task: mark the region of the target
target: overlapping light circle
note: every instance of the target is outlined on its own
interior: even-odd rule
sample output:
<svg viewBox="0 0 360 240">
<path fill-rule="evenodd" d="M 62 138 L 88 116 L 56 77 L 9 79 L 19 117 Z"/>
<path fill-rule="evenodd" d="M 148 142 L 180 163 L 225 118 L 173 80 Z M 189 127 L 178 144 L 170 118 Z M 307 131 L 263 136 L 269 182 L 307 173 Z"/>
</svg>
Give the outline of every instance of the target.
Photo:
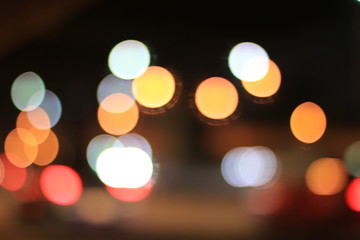
<svg viewBox="0 0 360 240">
<path fill-rule="evenodd" d="M 141 149 L 133 147 L 113 147 L 105 150 L 99 155 L 96 164 L 96 169 L 98 176 L 103 183 L 111 187 L 120 188 L 137 188 L 143 186 L 151 179 L 153 171 L 153 164 L 151 159 L 149 155 Z"/>
<path fill-rule="evenodd" d="M 102 80 L 98 86 L 97 91 L 97 100 L 99 104 L 107 97 L 110 95 L 117 93 L 121 93 L 126 95 L 134 99 L 132 92 L 132 87 L 133 81 L 130 81 L 119 78 L 112 74 L 109 74 Z"/>
<path fill-rule="evenodd" d="M 116 76 L 123 79 L 133 79 L 138 77 L 144 73 L 150 64 L 150 53 L 146 45 L 139 41 L 135 40 L 126 40 L 121 42 L 114 46 L 110 52 L 108 59 L 108 65 L 112 73 Z"/>
<path fill-rule="evenodd" d="M 264 185 L 270 182 L 274 177 L 278 169 L 278 161 L 276 155 L 269 149 L 265 147 L 259 146 L 254 147 L 240 147 L 230 150 L 225 156 L 222 161 L 221 168 L 222 175 L 227 183 L 235 187 L 258 186 Z"/>
<path fill-rule="evenodd" d="M 45 94 L 45 85 L 43 81 L 40 76 L 33 72 L 25 72 L 17 77 L 14 81 L 11 87 L 11 98 L 14 104 L 19 110 L 23 111 L 27 111 L 32 110 L 39 106 L 42 102 L 44 98 Z"/>
<path fill-rule="evenodd" d="M 251 82 L 259 80 L 264 77 L 267 73 L 269 68 L 269 58 L 267 52 L 259 45 L 255 43 L 249 42 L 243 42 L 234 46 L 231 50 L 228 59 L 228 63 L 230 70 L 234 76 L 241 80 Z"/>
</svg>

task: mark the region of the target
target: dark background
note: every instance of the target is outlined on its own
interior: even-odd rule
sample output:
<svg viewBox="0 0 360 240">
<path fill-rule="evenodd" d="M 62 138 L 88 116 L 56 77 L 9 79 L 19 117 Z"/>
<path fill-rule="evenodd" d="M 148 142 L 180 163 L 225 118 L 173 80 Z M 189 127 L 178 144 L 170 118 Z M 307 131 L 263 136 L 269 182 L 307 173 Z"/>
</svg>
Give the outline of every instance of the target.
<svg viewBox="0 0 360 240">
<path fill-rule="evenodd" d="M 202 176 L 192 176 L 193 169 L 218 167 L 221 155 L 238 143 L 272 145 L 283 150 L 290 146 L 318 156 L 329 152 L 335 157 L 341 157 L 345 146 L 360 137 L 357 125 L 360 120 L 360 3 L 354 0 L 324 1 L 189 1 L 147 2 L 125 1 L 62 1 L 15 0 L 0 2 L 0 111 L 0 135 L 3 140 L 14 127 L 18 111 L 11 102 L 10 93 L 11 84 L 17 76 L 26 71 L 34 71 L 42 77 L 47 88 L 56 93 L 62 102 L 63 112 L 59 123 L 53 129 L 59 136 L 61 150 L 55 163 L 71 165 L 80 173 L 86 186 L 101 185 L 87 166 L 85 153 L 88 142 L 96 135 L 102 133 L 96 119 L 97 106 L 96 91 L 99 82 L 108 74 L 107 57 L 112 47 L 123 40 L 134 39 L 141 41 L 149 47 L 152 56 L 151 65 L 163 66 L 173 73 L 178 85 L 176 104 L 162 114 L 153 114 L 143 111 L 138 125 L 133 131 L 142 134 L 152 143 L 155 155 L 163 166 L 163 171 L 159 181 L 159 191 L 180 192 L 202 192 L 216 194 L 220 191 L 230 191 L 226 185 L 215 181 L 220 173 L 213 171 L 203 171 Z M 269 221 L 274 223 L 274 227 L 267 230 L 267 239 L 284 238 L 301 239 L 322 236 L 338 239 L 356 239 L 357 234 L 353 227 L 345 237 L 346 225 L 359 224 L 359 219 L 342 204 L 339 215 L 319 218 L 305 218 L 300 204 L 318 206 L 311 203 L 321 200 L 303 194 L 301 186 L 298 200 L 291 203 L 287 213 Z M 262 46 L 279 67 L 282 74 L 282 84 L 279 91 L 275 96 L 265 99 L 256 99 L 245 92 L 240 83 L 231 73 L 227 65 L 227 56 L 234 45 L 245 41 L 254 42 Z M 235 115 L 223 122 L 215 123 L 208 122 L 200 117 L 193 103 L 193 95 L 198 84 L 203 80 L 213 76 L 223 77 L 233 82 L 239 91 L 239 107 Z M 317 102 L 326 112 L 328 123 L 329 134 L 313 148 L 299 144 L 292 137 L 288 127 L 289 118 L 293 108 L 305 101 Z M 242 123 L 251 123 L 250 129 L 263 129 L 266 135 L 273 129 L 283 129 L 273 138 L 255 138 L 255 142 L 231 138 L 220 141 L 227 146 L 214 155 L 203 140 L 208 136 L 216 136 L 211 131 L 222 131 Z M 162 130 L 174 143 L 168 143 L 153 129 Z M 177 157 L 166 158 L 171 152 Z M 210 190 L 209 183 L 218 186 Z M 119 233 L 109 234 L 109 240 Z M 299 235 L 291 233 L 297 230 Z M 160 231 L 156 236 L 162 236 Z"/>
</svg>

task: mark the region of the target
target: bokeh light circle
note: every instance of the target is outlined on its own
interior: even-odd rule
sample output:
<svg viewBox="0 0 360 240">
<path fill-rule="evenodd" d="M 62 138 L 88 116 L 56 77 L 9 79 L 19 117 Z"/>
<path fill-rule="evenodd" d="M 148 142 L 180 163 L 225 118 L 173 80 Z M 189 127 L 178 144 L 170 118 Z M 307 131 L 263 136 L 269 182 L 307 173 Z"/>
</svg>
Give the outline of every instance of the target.
<svg viewBox="0 0 360 240">
<path fill-rule="evenodd" d="M 134 99 L 134 97 L 132 93 L 132 85 L 133 81 L 130 81 L 119 78 L 112 74 L 109 74 L 102 80 L 98 86 L 97 91 L 97 100 L 99 104 L 107 97 L 112 94 L 118 93 L 122 93 L 127 95 Z"/>
<path fill-rule="evenodd" d="M 273 152 L 269 149 L 261 146 L 255 147 L 240 147 L 230 150 L 224 157 L 221 164 L 221 169 L 222 175 L 226 182 L 231 185 L 235 187 L 257 186 L 261 186 L 266 184 L 270 182 L 275 176 L 278 169 L 278 162 L 277 158 Z"/>
<path fill-rule="evenodd" d="M 108 191 L 111 196 L 118 200 L 126 202 L 137 202 L 141 201 L 145 199 L 150 195 L 152 187 L 151 180 L 147 183 L 147 184 L 141 187 L 137 188 L 115 188 L 105 185 L 106 190 Z"/>
<path fill-rule="evenodd" d="M 27 168 L 21 168 L 14 165 L 10 162 L 5 154 L 1 154 L 0 157 L 3 167 L 3 172 L 4 174 L 3 179 L 1 183 L 1 186 L 10 191 L 17 191 L 22 188 L 26 181 L 27 177 Z"/>
<path fill-rule="evenodd" d="M 200 83 L 196 90 L 195 95 L 195 103 L 200 113 L 209 118 L 214 119 L 223 119 L 228 117 L 235 112 L 238 104 L 238 93 L 235 87 L 232 83 L 225 79 L 220 77 L 213 77 L 207 79 Z"/>
<path fill-rule="evenodd" d="M 150 64 L 150 53 L 146 45 L 139 41 L 135 40 L 127 40 L 121 42 L 114 46 L 110 52 L 108 59 L 108 65 L 112 73 L 118 77 L 124 79 L 133 79 L 142 75 Z"/>
<path fill-rule="evenodd" d="M 113 147 L 103 151 L 99 156 L 96 162 L 96 171 L 101 181 L 105 184 L 111 187 L 119 188 L 123 187 L 130 188 L 136 188 L 140 187 L 144 185 L 149 181 L 152 176 L 153 170 L 153 166 L 152 161 L 148 154 L 142 150 L 138 148 L 132 147 Z"/>
<path fill-rule="evenodd" d="M 123 147 L 123 146 L 121 142 L 117 140 L 117 138 L 111 135 L 106 134 L 102 134 L 93 138 L 89 143 L 87 147 L 86 154 L 88 163 L 92 170 L 96 171 L 96 162 L 99 155 L 105 150 L 112 147 Z"/>
<path fill-rule="evenodd" d="M 228 63 L 230 70 L 234 76 L 241 80 L 246 81 L 256 81 L 262 78 L 267 74 L 269 66 L 269 58 L 267 53 L 262 47 L 257 44 L 250 42 L 244 42 L 236 45 L 231 49 L 228 59 Z"/>
<path fill-rule="evenodd" d="M 162 67 L 156 66 L 151 66 L 147 68 L 144 74 L 134 79 L 133 82 L 132 90 L 136 100 L 138 102 L 142 105 L 149 108 L 156 108 L 161 107 L 165 105 L 173 98 L 175 91 L 175 80 L 172 74 L 166 69 Z"/>
<path fill-rule="evenodd" d="M 47 90 L 46 89 L 44 98 L 43 100 L 39 107 L 45 111 L 46 112 L 50 122 L 50 126 L 48 127 L 54 127 L 58 122 L 62 114 L 62 105 L 60 100 L 58 96 L 53 92 L 49 90 Z"/>
<path fill-rule="evenodd" d="M 312 102 L 305 102 L 296 107 L 294 111 L 292 112 L 290 120 L 290 127 L 293 134 L 299 141 L 306 143 L 313 143 L 319 140 L 323 135 L 326 129 L 326 116 L 324 112 L 319 105 Z"/>
<path fill-rule="evenodd" d="M 41 190 L 45 197 L 50 201 L 56 204 L 61 205 L 71 205 L 77 202 L 81 195 L 83 186 L 81 179 L 77 172 L 71 168 L 67 166 L 63 165 L 50 165 L 45 167 L 40 176 L 40 184 Z"/>
<path fill-rule="evenodd" d="M 350 209 L 354 210 L 352 211 L 360 212 L 360 178 L 354 178 L 347 187 L 345 194 L 345 198 L 346 202 Z"/>
<path fill-rule="evenodd" d="M 269 60 L 269 69 L 265 76 L 260 79 L 257 81 L 250 82 L 248 81 L 241 81 L 244 88 L 247 92 L 254 96 L 259 97 L 269 97 L 273 95 L 279 90 L 281 83 L 281 75 L 280 71 L 278 67 L 273 61 Z"/>
<path fill-rule="evenodd" d="M 311 192 L 318 195 L 333 195 L 339 193 L 345 186 L 347 182 L 347 173 L 341 160 L 334 158 L 320 158 L 313 162 L 308 168 L 306 172 L 306 183 Z"/>
<path fill-rule="evenodd" d="M 149 142 L 142 136 L 138 134 L 134 133 L 129 133 L 119 137 L 118 139 L 124 147 L 135 147 L 139 148 L 145 152 L 152 158 L 152 148 Z"/>
<path fill-rule="evenodd" d="M 360 141 L 356 141 L 346 148 L 344 155 L 344 157 L 345 165 L 350 174 L 355 177 L 359 177 L 360 175 Z"/>
<path fill-rule="evenodd" d="M 31 132 L 27 131 L 26 129 L 16 128 L 9 133 L 6 137 L 4 147 L 5 153 L 9 161 L 14 165 L 18 167 L 23 168 L 27 167 L 32 164 L 35 160 L 38 153 L 38 145 L 36 139 Z"/>
<path fill-rule="evenodd" d="M 24 111 L 28 111 L 33 109 L 39 106 L 42 102 L 44 98 L 45 94 L 45 85 L 43 81 L 40 76 L 33 72 L 25 72 L 17 77 L 13 83 L 11 87 L 11 98 L 15 106 L 20 110 Z"/>
<path fill-rule="evenodd" d="M 129 132 L 134 129 L 138 121 L 139 117 L 139 110 L 137 105 L 132 98 L 124 94 L 120 93 L 116 93 L 109 96 L 103 100 L 102 104 L 99 105 L 98 112 L 98 121 L 102 129 L 106 132 L 113 135 L 120 135 L 125 134 Z"/>
</svg>

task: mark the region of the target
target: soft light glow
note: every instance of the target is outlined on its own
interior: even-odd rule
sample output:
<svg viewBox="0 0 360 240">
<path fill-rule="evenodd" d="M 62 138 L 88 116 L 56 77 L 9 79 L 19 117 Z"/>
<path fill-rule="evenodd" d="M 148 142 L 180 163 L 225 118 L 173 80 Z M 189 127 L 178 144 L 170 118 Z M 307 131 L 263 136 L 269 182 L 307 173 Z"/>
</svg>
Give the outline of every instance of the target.
<svg viewBox="0 0 360 240">
<path fill-rule="evenodd" d="M 280 71 L 278 67 L 273 61 L 269 60 L 269 69 L 266 75 L 262 78 L 257 81 L 251 82 L 246 81 L 242 81 L 242 84 L 245 90 L 252 95 L 258 97 L 269 97 L 273 95 L 279 90 L 281 83 L 281 75 Z"/>
<path fill-rule="evenodd" d="M 141 42 L 134 40 L 127 40 L 121 42 L 114 46 L 109 55 L 108 62 L 109 67 L 111 72 L 118 77 L 124 79 L 133 79 L 143 74 L 146 70 L 146 69 L 150 64 L 150 53 L 147 47 Z"/>
<path fill-rule="evenodd" d="M 51 130 L 50 130 L 49 134 L 46 140 L 45 141 L 38 145 L 38 152 L 34 162 L 36 165 L 43 166 L 47 165 L 54 161 L 58 153 L 59 149 L 59 144 L 58 139 L 55 133 Z"/>
<path fill-rule="evenodd" d="M 109 74 L 102 80 L 98 86 L 97 91 L 97 99 L 99 104 L 107 97 L 112 94 L 118 93 L 122 93 L 131 97 L 132 98 L 134 98 L 132 92 L 132 85 L 133 81 L 130 81 L 119 78 L 112 74 Z"/>
<path fill-rule="evenodd" d="M 123 146 L 121 142 L 116 139 L 116 137 L 109 135 L 105 134 L 101 134 L 93 138 L 88 145 L 86 152 L 87 159 L 88 163 L 92 170 L 96 171 L 96 163 L 97 159 L 100 154 L 100 153 L 109 148 L 114 147 L 121 147 Z"/>
<path fill-rule="evenodd" d="M 232 150 L 227 153 L 222 161 L 221 168 L 222 174 L 227 183 L 235 187 L 258 186 L 264 185 L 270 182 L 274 177 L 276 173 L 278 166 L 278 162 L 276 157 L 272 151 L 268 148 L 258 146 L 260 147 L 242 147 L 236 148 Z"/>
<path fill-rule="evenodd" d="M 125 134 L 131 131 L 136 125 L 138 121 L 139 117 L 139 110 L 137 105 L 132 98 L 124 94 L 120 93 L 116 93 L 111 95 L 104 99 L 104 101 L 100 105 L 98 109 L 98 120 L 101 127 L 104 131 L 110 134 L 115 135 L 120 135 Z"/>
<path fill-rule="evenodd" d="M 36 108 L 30 111 L 26 112 L 29 121 L 35 128 L 40 129 L 49 129 L 51 126 L 51 122 L 49 117 L 46 111 L 39 107 Z"/>
<path fill-rule="evenodd" d="M 115 219 L 117 210 L 116 201 L 110 197 L 105 190 L 100 188 L 94 187 L 85 188 L 80 199 L 75 205 L 75 211 L 79 218 L 87 222 L 94 224 L 106 224 L 110 222 Z"/>
<path fill-rule="evenodd" d="M 56 204 L 61 205 L 71 205 L 78 201 L 81 195 L 82 191 L 82 182 L 80 177 L 76 171 L 71 168 L 67 166 L 61 165 L 51 165 L 46 167 L 45 167 L 40 176 L 40 184 L 41 190 L 45 197 L 50 201 Z"/>
<path fill-rule="evenodd" d="M 14 165 L 18 167 L 23 168 L 27 167 L 33 163 L 38 153 L 38 147 L 37 142 L 34 136 L 28 131 L 20 128 L 16 128 L 9 133 L 6 137 L 4 147 L 5 153 L 9 161 Z"/>
<path fill-rule="evenodd" d="M 360 178 L 355 178 L 355 179 L 351 181 L 346 190 L 345 197 L 345 199 L 349 208 L 357 212 L 360 212 Z"/>
<path fill-rule="evenodd" d="M 212 119 L 223 119 L 228 117 L 233 114 L 237 107 L 238 103 L 238 94 L 236 89 L 232 83 L 225 79 L 220 77 L 213 77 L 205 80 L 199 85 L 196 91 L 195 96 L 195 103 L 199 111 L 205 116 Z"/>
<path fill-rule="evenodd" d="M 312 102 L 305 102 L 296 107 L 291 116 L 290 120 L 290 124 L 291 130 L 294 136 L 300 141 L 306 143 L 313 143 L 320 139 L 324 133 L 326 129 L 326 116 L 323 110 L 316 104 Z"/>
<path fill-rule="evenodd" d="M 142 150 L 138 148 L 132 147 L 114 147 L 107 149 L 100 154 L 96 162 L 96 169 L 98 176 L 103 183 L 109 186 L 117 188 L 125 187 L 128 188 L 137 188 L 142 186 L 146 184 L 150 179 L 152 175 L 153 171 L 153 166 L 151 158 Z"/>
<path fill-rule="evenodd" d="M 11 98 L 15 106 L 20 110 L 24 111 L 28 111 L 33 109 L 39 106 L 43 100 L 45 95 L 45 86 L 43 80 L 36 73 L 32 72 L 25 72 L 17 77 L 13 83 L 11 89 Z"/>
<path fill-rule="evenodd" d="M 344 157 L 345 165 L 350 174 L 355 177 L 359 177 L 360 175 L 360 141 L 358 141 L 353 143 L 349 146 L 347 148 L 345 151 Z"/>
<path fill-rule="evenodd" d="M 16 123 L 16 128 L 19 129 L 24 129 L 31 133 L 35 138 L 36 140 L 36 144 L 40 144 L 45 141 L 49 134 L 50 130 L 50 128 L 39 129 L 32 124 L 29 118 L 28 112 L 22 112 L 19 113 Z M 27 141 L 26 136 L 28 135 L 22 135 L 27 132 L 19 131 L 18 132 L 19 135 L 22 140 L 28 144 L 32 144 L 32 142 L 26 142 Z M 35 111 L 34 114 L 40 113 L 39 114 L 39 116 L 45 116 L 42 114 L 46 113 L 40 108 L 37 108 L 31 111 Z"/>
<path fill-rule="evenodd" d="M 167 104 L 171 100 L 174 95 L 175 91 L 175 82 L 174 78 L 170 72 L 166 69 L 162 67 L 156 66 L 148 67 L 144 74 L 134 79 L 132 89 L 134 95 L 137 101 L 142 105 L 149 108 L 156 108 L 161 107 Z"/>
<path fill-rule="evenodd" d="M 7 158 L 5 154 L 0 154 L 0 159 L 3 165 L 4 171 L 4 177 L 1 186 L 10 191 L 17 191 L 22 188 L 26 181 L 27 177 L 27 169 L 25 168 L 20 168 L 12 164 Z"/>
<path fill-rule="evenodd" d="M 138 134 L 133 133 L 129 133 L 119 137 L 118 139 L 124 147 L 136 147 L 144 151 L 145 152 L 152 158 L 152 148 L 149 142 L 142 136 Z"/>
<path fill-rule="evenodd" d="M 128 202 L 138 202 L 143 200 L 149 196 L 151 192 L 151 186 L 152 188 L 151 181 L 145 185 L 141 187 L 137 188 L 116 188 L 110 187 L 105 185 L 106 189 L 110 194 L 112 196 L 117 199 L 121 201 Z"/>
<path fill-rule="evenodd" d="M 267 53 L 262 47 L 257 44 L 249 42 L 245 42 L 235 45 L 231 50 L 228 59 L 229 68 L 233 75 L 239 79 L 245 81 L 256 81 L 262 78 L 267 74 L 269 66 L 269 58 Z"/>
<path fill-rule="evenodd" d="M 56 94 L 49 90 L 46 90 L 45 93 L 44 99 L 40 105 L 39 107 L 45 111 L 50 122 L 49 127 L 54 127 L 58 122 L 61 116 L 62 112 L 62 105 L 60 100 Z"/>
<path fill-rule="evenodd" d="M 307 170 L 306 175 L 306 181 L 307 185 L 311 192 L 318 195 L 333 195 L 339 193 L 345 186 L 347 182 L 347 174 L 343 165 L 340 159 L 332 158 L 320 158 L 311 164 Z"/>
</svg>

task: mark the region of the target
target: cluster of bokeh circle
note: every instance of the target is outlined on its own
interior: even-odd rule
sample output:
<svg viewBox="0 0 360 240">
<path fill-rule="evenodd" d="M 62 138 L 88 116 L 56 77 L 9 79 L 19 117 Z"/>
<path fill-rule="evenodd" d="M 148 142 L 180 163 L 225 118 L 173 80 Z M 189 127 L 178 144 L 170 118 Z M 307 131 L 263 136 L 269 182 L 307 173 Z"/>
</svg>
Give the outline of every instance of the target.
<svg viewBox="0 0 360 240">
<path fill-rule="evenodd" d="M 151 65 L 151 53 L 145 44 L 136 40 L 124 40 L 111 49 L 108 59 L 110 73 L 101 80 L 98 86 L 96 95 L 98 103 L 97 118 L 99 125 L 104 132 L 92 138 L 87 147 L 86 154 L 88 165 L 102 183 L 109 194 L 116 199 L 127 202 L 141 201 L 149 195 L 156 181 L 160 167 L 153 155 L 152 146 L 144 136 L 132 132 L 137 125 L 143 108 L 161 114 L 173 103 L 177 88 L 177 83 L 172 73 L 164 67 Z M 40 76 L 33 72 L 26 72 L 16 77 L 11 89 L 11 97 L 14 104 L 20 111 L 14 130 L 10 131 L 5 140 L 3 153 L 0 157 L 0 182 L 2 187 L 13 192 L 15 196 L 23 201 L 33 201 L 42 197 L 58 205 L 71 205 L 88 196 L 97 197 L 101 196 L 98 189 L 84 188 L 80 175 L 69 166 L 52 164 L 59 151 L 59 144 L 56 133 L 51 129 L 59 121 L 62 111 L 62 105 L 56 94 L 46 88 Z M 236 112 L 239 102 L 239 93 L 236 87 L 239 83 L 248 94 L 260 99 L 272 97 L 279 91 L 281 84 L 281 72 L 277 65 L 260 45 L 250 42 L 243 42 L 234 46 L 230 51 L 228 58 L 228 66 L 235 80 L 230 81 L 222 77 L 216 76 L 205 79 L 199 83 L 195 91 L 194 103 L 197 112 L 207 119 L 218 121 L 230 118 Z M 345 198 L 350 208 L 360 212 L 360 142 L 355 142 L 344 152 L 344 160 L 327 156 L 313 161 L 306 171 L 305 181 L 310 191 L 319 195 L 331 195 L 338 194 L 346 188 Z M 276 153 L 266 146 L 239 146 L 227 152 L 220 163 L 220 170 L 225 182 L 234 187 L 266 188 L 278 180 L 281 169 L 281 162 Z M 319 140 L 326 131 L 326 114 L 318 104 L 308 101 L 295 107 L 290 117 L 290 128 L 294 137 L 302 143 L 311 144 Z M 83 211 L 81 207 L 79 212 L 86 215 L 93 209 L 90 207 Z M 349 175 L 355 177 L 348 185 Z M 36 164 L 41 168 L 31 168 Z M 25 191 L 21 192 L 24 188 L 31 188 Z"/>
</svg>

